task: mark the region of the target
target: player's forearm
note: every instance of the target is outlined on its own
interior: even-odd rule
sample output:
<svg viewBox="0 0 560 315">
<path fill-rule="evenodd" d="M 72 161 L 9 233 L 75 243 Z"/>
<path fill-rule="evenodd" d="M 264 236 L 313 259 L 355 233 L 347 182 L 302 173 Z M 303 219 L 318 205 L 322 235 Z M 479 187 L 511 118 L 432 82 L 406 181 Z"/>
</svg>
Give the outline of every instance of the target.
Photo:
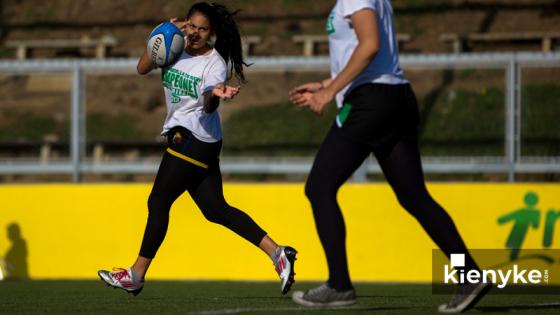
<svg viewBox="0 0 560 315">
<path fill-rule="evenodd" d="M 321 85 L 322 88 L 326 88 L 330 86 L 333 81 L 332 78 L 328 78 L 320 81 Z"/>
<path fill-rule="evenodd" d="M 203 95 L 204 99 L 204 104 L 203 108 L 206 113 L 211 113 L 215 111 L 218 107 L 220 103 L 220 98 L 216 96 L 211 92 L 213 91 L 209 91 Z"/>
<path fill-rule="evenodd" d="M 142 75 L 148 74 L 148 73 L 152 71 L 155 67 L 151 59 L 146 50 L 145 49 L 143 54 L 140 58 L 137 65 L 137 72 Z"/>
</svg>

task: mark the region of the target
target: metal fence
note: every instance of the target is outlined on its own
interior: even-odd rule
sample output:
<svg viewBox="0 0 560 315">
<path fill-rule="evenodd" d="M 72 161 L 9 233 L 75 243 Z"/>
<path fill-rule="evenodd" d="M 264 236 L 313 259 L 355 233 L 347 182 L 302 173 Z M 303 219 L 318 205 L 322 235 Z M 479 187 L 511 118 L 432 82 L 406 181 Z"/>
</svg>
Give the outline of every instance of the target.
<svg viewBox="0 0 560 315">
<path fill-rule="evenodd" d="M 509 181 L 515 181 L 515 173 L 560 173 L 560 157 L 554 156 L 529 159 L 521 159 L 521 70 L 529 68 L 560 68 L 560 53 L 503 53 L 499 54 L 401 55 L 401 63 L 404 69 L 493 69 L 504 70 L 505 104 L 504 156 L 496 157 L 423 157 L 424 170 L 428 173 L 503 173 L 508 175 Z M 85 125 L 85 86 L 86 74 L 93 73 L 116 74 L 135 74 L 136 59 L 109 59 L 105 60 L 52 60 L 0 61 L 0 74 L 72 73 L 70 158 L 61 162 L 41 163 L 37 161 L 21 161 L 14 159 L 0 161 L 0 174 L 71 174 L 74 181 L 79 182 L 82 174 L 129 174 L 154 173 L 157 169 L 157 162 L 151 159 L 133 163 L 129 161 L 118 162 L 94 163 L 85 159 L 86 130 Z M 303 174 L 309 172 L 313 158 L 233 158 L 223 157 L 221 165 L 222 170 L 227 173 L 252 174 Z M 255 65 L 248 69 L 252 72 L 307 72 L 328 71 L 329 62 L 327 57 L 256 57 L 248 60 Z M 381 173 L 379 166 L 373 159 L 369 159 L 356 172 L 353 178 L 357 181 L 365 181 L 367 174 Z"/>
</svg>

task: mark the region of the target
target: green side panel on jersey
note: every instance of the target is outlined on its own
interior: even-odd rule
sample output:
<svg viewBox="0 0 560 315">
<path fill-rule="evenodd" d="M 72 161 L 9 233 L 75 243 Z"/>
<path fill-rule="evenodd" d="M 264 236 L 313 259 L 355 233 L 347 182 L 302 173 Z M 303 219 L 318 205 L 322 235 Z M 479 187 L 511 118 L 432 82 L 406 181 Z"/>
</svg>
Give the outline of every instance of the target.
<svg viewBox="0 0 560 315">
<path fill-rule="evenodd" d="M 338 114 L 337 117 L 339 124 L 342 126 L 348 117 L 350 113 L 352 106 L 350 103 L 344 103 L 342 108 L 340 109 Z"/>
<path fill-rule="evenodd" d="M 327 20 L 326 30 L 328 35 L 335 33 L 336 30 L 335 30 L 334 26 L 333 21 L 335 17 L 335 15 L 334 11 L 332 11 L 329 16 Z"/>
</svg>

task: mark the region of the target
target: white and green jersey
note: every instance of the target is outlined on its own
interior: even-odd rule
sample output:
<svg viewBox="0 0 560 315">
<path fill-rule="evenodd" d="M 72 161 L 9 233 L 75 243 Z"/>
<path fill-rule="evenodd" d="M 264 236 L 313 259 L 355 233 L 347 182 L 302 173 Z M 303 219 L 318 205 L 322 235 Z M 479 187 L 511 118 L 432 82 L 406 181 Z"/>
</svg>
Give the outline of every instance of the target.
<svg viewBox="0 0 560 315">
<path fill-rule="evenodd" d="M 203 109 L 204 101 L 203 93 L 213 89 L 215 85 L 226 82 L 227 76 L 227 66 L 224 60 L 214 48 L 209 54 L 200 56 L 192 56 L 184 51 L 180 57 L 172 66 L 162 69 L 162 79 L 167 108 L 167 114 L 163 128 L 162 135 L 175 126 L 181 126 L 187 128 L 198 139 L 205 142 L 216 142 L 222 139 L 222 131 L 220 117 L 218 111 L 211 113 L 205 113 Z"/>
<path fill-rule="evenodd" d="M 344 97 L 355 87 L 368 83 L 401 84 L 408 83 L 399 64 L 399 54 L 394 26 L 393 13 L 390 0 L 338 0 L 329 16 L 326 29 L 329 36 L 329 45 L 331 69 L 331 77 L 334 78 L 345 68 L 358 44 L 358 39 L 350 18 L 356 12 L 363 9 L 371 9 L 376 13 L 379 34 L 380 48 L 377 54 L 365 70 L 347 86 L 337 94 L 336 99 L 338 107 L 342 107 Z"/>
</svg>

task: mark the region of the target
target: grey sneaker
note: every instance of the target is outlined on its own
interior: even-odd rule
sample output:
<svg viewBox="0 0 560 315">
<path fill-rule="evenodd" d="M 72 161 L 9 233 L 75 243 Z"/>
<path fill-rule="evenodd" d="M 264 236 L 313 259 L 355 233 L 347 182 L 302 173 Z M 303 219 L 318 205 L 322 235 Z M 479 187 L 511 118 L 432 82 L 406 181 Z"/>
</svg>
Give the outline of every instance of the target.
<svg viewBox="0 0 560 315">
<path fill-rule="evenodd" d="M 293 248 L 288 246 L 281 246 L 278 256 L 274 262 L 275 269 L 279 276 L 281 281 L 281 292 L 284 296 L 290 289 L 292 285 L 295 281 L 294 278 L 295 274 L 294 269 L 297 251 Z"/>
<path fill-rule="evenodd" d="M 489 283 L 478 283 L 476 284 L 466 284 L 457 286 L 456 292 L 449 303 L 445 304 L 439 306 L 438 311 L 442 313 L 458 313 L 466 311 L 471 308 L 483 297 L 489 292 L 493 285 Z"/>
<path fill-rule="evenodd" d="M 139 294 L 142 290 L 144 285 L 144 280 L 138 278 L 138 277 L 131 268 L 127 269 L 118 268 L 114 268 L 114 273 L 106 270 L 99 270 L 98 275 L 105 284 L 114 288 L 119 288 L 124 290 L 129 293 L 131 293 L 135 296 Z"/>
<path fill-rule="evenodd" d="M 294 292 L 292 298 L 295 303 L 305 306 L 312 307 L 337 307 L 348 306 L 356 303 L 356 294 L 354 289 L 340 292 L 332 288 L 328 287 L 326 283 L 318 287 L 305 292 L 299 291 Z"/>
</svg>

